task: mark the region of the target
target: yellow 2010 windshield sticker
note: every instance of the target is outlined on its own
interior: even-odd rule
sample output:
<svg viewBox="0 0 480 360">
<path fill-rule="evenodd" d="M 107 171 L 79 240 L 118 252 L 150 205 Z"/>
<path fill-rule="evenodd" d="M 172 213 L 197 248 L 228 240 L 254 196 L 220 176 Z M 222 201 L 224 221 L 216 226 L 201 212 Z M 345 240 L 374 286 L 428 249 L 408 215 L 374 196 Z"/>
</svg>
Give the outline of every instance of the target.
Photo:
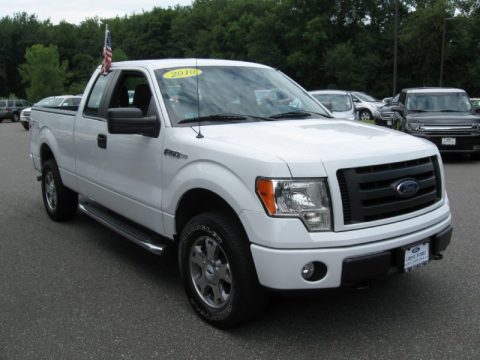
<svg viewBox="0 0 480 360">
<path fill-rule="evenodd" d="M 163 78 L 167 79 L 171 79 L 184 78 L 196 76 L 202 74 L 202 71 L 198 69 L 192 68 L 180 68 L 182 69 L 177 69 L 166 72 L 163 76 Z"/>
</svg>

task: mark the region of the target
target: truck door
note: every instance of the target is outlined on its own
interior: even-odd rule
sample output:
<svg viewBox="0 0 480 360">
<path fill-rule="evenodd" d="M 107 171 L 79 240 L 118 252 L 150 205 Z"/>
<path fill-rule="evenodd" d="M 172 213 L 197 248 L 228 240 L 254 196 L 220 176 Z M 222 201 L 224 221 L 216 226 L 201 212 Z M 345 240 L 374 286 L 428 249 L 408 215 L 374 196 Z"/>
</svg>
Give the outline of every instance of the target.
<svg viewBox="0 0 480 360">
<path fill-rule="evenodd" d="M 80 192 L 100 204 L 159 233 L 163 233 L 163 224 L 160 210 L 162 197 L 161 157 L 163 132 L 157 137 L 149 137 L 137 134 L 108 134 L 107 114 L 108 108 L 121 107 L 135 107 L 140 109 L 145 116 L 156 116 L 159 123 L 161 121 L 152 84 L 147 73 L 136 70 L 116 70 L 105 76 L 100 74 L 88 98 L 83 112 L 76 122 L 75 136 L 76 160 L 76 170 L 79 175 Z"/>
</svg>

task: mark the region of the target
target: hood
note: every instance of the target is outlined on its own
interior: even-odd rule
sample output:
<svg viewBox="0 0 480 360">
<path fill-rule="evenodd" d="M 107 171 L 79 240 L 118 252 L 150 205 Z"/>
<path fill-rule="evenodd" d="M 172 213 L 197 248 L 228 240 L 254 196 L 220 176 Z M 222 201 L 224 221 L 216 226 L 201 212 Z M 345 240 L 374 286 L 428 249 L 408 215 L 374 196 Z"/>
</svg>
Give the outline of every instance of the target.
<svg viewBox="0 0 480 360">
<path fill-rule="evenodd" d="M 411 113 L 407 114 L 407 119 L 409 122 L 416 123 L 432 125 L 469 125 L 480 122 L 480 116 L 474 115 L 470 113 L 466 112 L 460 112 L 456 113 L 448 112 L 426 112 L 422 113 Z"/>
<path fill-rule="evenodd" d="M 359 166 L 377 163 L 380 159 L 384 162 L 394 162 L 414 156 L 420 153 L 425 157 L 436 153 L 436 147 L 429 142 L 394 130 L 356 122 L 326 119 L 299 119 L 267 122 L 256 122 L 206 126 L 202 127 L 202 133 L 207 140 L 237 146 L 239 150 L 247 147 L 254 151 L 258 152 L 258 156 L 268 154 L 278 157 L 287 163 L 293 176 L 319 176 L 319 165 L 323 164 L 327 168 L 335 165 L 349 167 Z"/>
</svg>

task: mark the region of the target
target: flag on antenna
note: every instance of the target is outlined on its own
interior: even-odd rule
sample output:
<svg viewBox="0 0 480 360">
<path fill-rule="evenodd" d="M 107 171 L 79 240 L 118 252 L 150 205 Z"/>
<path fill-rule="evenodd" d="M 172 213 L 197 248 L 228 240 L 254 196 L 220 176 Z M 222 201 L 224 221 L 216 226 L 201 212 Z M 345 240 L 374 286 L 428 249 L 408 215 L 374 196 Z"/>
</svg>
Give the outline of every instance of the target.
<svg viewBox="0 0 480 360">
<path fill-rule="evenodd" d="M 107 27 L 106 26 L 105 33 L 105 39 L 103 53 L 103 60 L 101 69 L 101 73 L 104 75 L 108 74 L 108 72 L 111 66 L 112 62 L 112 45 L 111 34 Z"/>
</svg>

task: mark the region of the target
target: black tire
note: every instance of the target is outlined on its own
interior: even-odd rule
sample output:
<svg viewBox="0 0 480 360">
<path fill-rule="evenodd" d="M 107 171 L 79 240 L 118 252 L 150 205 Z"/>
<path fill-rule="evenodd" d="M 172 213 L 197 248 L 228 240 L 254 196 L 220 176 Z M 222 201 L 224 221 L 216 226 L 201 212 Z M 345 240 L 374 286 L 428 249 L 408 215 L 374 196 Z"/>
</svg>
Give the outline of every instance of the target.
<svg viewBox="0 0 480 360">
<path fill-rule="evenodd" d="M 61 222 L 69 220 L 75 215 L 78 204 L 78 194 L 64 186 L 55 160 L 51 159 L 46 161 L 43 165 L 42 170 L 42 179 L 41 183 L 42 187 L 42 196 L 45 208 L 49 217 L 53 220 Z"/>
<path fill-rule="evenodd" d="M 372 120 L 373 118 L 373 117 L 370 111 L 365 109 L 359 111 L 359 120 L 365 121 L 368 120 Z"/>
<path fill-rule="evenodd" d="M 0 118 L 0 123 L 2 123 L 4 119 L 2 118 Z"/>
<path fill-rule="evenodd" d="M 29 123 L 23 122 L 21 122 L 22 125 L 25 130 L 29 131 Z"/>
<path fill-rule="evenodd" d="M 253 319 L 264 311 L 268 303 L 269 295 L 268 291 L 259 284 L 250 250 L 248 239 L 240 225 L 231 217 L 220 213 L 213 212 L 198 215 L 192 218 L 185 226 L 181 234 L 179 246 L 179 264 L 184 287 L 189 301 L 198 315 L 210 324 L 223 329 L 234 327 Z M 215 287 L 222 296 L 215 299 Z M 212 249 L 210 257 L 206 248 Z"/>
<path fill-rule="evenodd" d="M 15 113 L 12 114 L 11 119 L 12 122 L 18 122 L 20 119 L 19 114 L 15 112 Z"/>
</svg>

